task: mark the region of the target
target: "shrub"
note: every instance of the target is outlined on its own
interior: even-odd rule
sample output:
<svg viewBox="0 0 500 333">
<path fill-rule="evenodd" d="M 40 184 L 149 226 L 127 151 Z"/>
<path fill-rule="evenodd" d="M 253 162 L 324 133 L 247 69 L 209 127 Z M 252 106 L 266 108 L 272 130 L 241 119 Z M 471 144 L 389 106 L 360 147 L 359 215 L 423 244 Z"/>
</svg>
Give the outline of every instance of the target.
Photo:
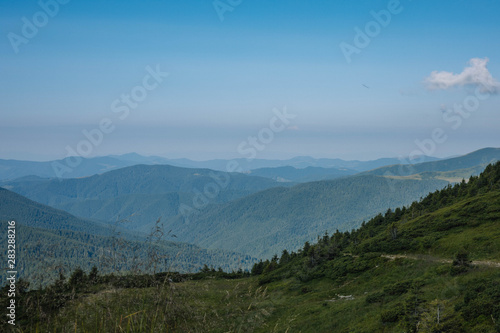
<svg viewBox="0 0 500 333">
<path fill-rule="evenodd" d="M 413 280 L 408 280 L 406 281 L 398 282 L 389 286 L 384 287 L 384 293 L 388 294 L 389 295 L 400 295 L 404 294 L 409 290 L 413 283 Z"/>
<path fill-rule="evenodd" d="M 393 323 L 398 321 L 400 317 L 404 314 L 403 307 L 400 303 L 393 308 L 386 310 L 382 311 L 380 317 L 381 315 L 381 321 L 385 323 Z"/>
<path fill-rule="evenodd" d="M 365 302 L 369 304 L 375 303 L 379 303 L 383 301 L 384 299 L 384 293 L 382 292 L 377 292 L 372 294 L 371 294 L 366 297 Z"/>
</svg>

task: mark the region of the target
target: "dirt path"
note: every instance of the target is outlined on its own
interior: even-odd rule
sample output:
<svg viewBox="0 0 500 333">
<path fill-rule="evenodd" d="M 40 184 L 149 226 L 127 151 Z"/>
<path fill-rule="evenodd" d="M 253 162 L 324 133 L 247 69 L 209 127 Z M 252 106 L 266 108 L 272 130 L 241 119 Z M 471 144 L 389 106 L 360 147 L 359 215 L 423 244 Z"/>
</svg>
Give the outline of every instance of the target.
<svg viewBox="0 0 500 333">
<path fill-rule="evenodd" d="M 452 260 L 439 258 L 428 255 L 381 255 L 381 257 L 386 258 L 392 260 L 394 260 L 398 258 L 404 258 L 416 260 L 424 260 L 433 262 L 448 263 L 452 264 Z M 479 260 L 477 261 L 472 261 L 471 264 L 474 265 L 493 267 L 500 268 L 500 262 L 490 261 L 485 261 Z"/>
</svg>

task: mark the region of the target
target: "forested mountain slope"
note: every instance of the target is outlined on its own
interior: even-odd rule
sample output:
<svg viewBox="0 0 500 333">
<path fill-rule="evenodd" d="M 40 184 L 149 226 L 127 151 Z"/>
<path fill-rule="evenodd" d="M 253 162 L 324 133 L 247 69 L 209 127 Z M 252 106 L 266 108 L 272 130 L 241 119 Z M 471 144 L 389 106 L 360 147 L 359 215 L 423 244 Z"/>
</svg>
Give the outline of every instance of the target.
<svg viewBox="0 0 500 333">
<path fill-rule="evenodd" d="M 185 211 L 197 210 L 211 204 L 225 202 L 251 194 L 266 189 L 283 185 L 268 178 L 252 177 L 237 173 L 229 173 L 219 172 L 207 169 L 194 169 L 182 168 L 165 165 L 137 165 L 89 177 L 82 178 L 58 180 L 36 179 L 22 179 L 3 183 L 4 187 L 38 202 L 67 211 L 78 216 L 109 221 L 127 219 L 131 222 L 123 226 L 135 230 L 147 231 L 158 218 L 165 218 L 184 213 L 183 207 L 187 207 Z"/>
<path fill-rule="evenodd" d="M 65 230 L 92 233 L 96 235 L 110 236 L 110 229 L 109 225 L 93 221 L 78 218 L 64 211 L 50 207 L 28 199 L 23 196 L 0 187 L 0 220 L 16 220 L 27 226 L 56 230 Z"/>
<path fill-rule="evenodd" d="M 4 189 L 0 188 L 0 223 L 7 231 L 7 221 L 16 221 L 16 239 L 17 249 L 16 253 L 18 277 L 28 278 L 48 282 L 57 276 L 59 269 L 68 272 L 78 267 L 89 270 L 94 264 L 103 272 L 119 272 L 137 269 L 148 271 L 152 266 L 149 262 L 151 253 L 156 253 L 158 266 L 163 269 L 168 268 L 183 272 L 191 272 L 199 270 L 205 263 L 228 270 L 246 268 L 255 260 L 249 256 L 228 251 L 214 249 L 206 250 L 194 245 L 176 242 L 174 235 L 161 227 L 161 221 L 147 234 L 132 233 L 122 227 L 124 223 L 106 224 L 78 218 L 64 211 L 46 206 Z M 0 244 L 3 249 L 7 249 L 7 237 L 1 237 Z M 5 277 L 6 271 L 2 271 L 0 277 Z"/>
<path fill-rule="evenodd" d="M 446 186 L 448 182 L 441 180 L 398 180 L 372 175 L 368 176 L 354 176 L 340 179 L 302 184 L 289 188 L 275 188 L 260 192 L 225 204 L 209 207 L 197 215 L 193 215 L 187 222 L 181 217 L 167 221 L 169 228 L 173 229 L 181 240 L 205 247 L 230 249 L 257 256 L 269 257 L 285 248 L 294 249 L 300 246 L 307 240 L 311 240 L 328 230 L 349 230 L 360 225 L 363 220 L 371 217 L 382 210 L 407 204 L 439 188 Z"/>
</svg>

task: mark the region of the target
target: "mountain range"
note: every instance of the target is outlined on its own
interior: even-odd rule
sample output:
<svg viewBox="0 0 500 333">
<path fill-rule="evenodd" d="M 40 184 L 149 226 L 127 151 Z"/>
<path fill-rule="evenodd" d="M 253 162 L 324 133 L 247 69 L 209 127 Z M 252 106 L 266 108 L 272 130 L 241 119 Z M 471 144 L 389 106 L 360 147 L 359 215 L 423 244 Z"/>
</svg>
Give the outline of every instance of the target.
<svg viewBox="0 0 500 333">
<path fill-rule="evenodd" d="M 392 208 L 410 204 L 431 192 L 481 172 L 487 164 L 500 159 L 500 149 L 486 148 L 464 156 L 409 165 L 388 165 L 359 173 L 347 167 L 364 169 L 361 164 L 337 165 L 341 169 L 310 166 L 299 168 L 293 166 L 256 169 L 242 173 L 236 172 L 231 173 L 207 169 L 178 167 L 167 165 L 151 165 L 137 164 L 90 176 L 67 179 L 44 178 L 34 175 L 1 182 L 3 198 L 2 219 L 15 218 L 25 222 L 24 227 L 42 229 L 44 234 L 62 232 L 70 239 L 74 236 L 82 245 L 81 238 L 106 237 L 109 244 L 109 230 L 119 225 L 119 233 L 132 242 L 143 243 L 144 237 L 160 223 L 175 237 L 175 241 L 191 244 L 198 251 L 212 251 L 234 258 L 244 255 L 246 264 L 255 258 L 269 258 L 285 248 L 294 250 L 306 241 L 312 241 L 325 232 L 345 231 L 356 228 L 379 212 Z M 140 155 L 127 155 L 131 163 L 144 162 Z M 308 182 L 308 179 L 322 179 L 323 176 L 330 179 Z M 212 256 L 209 262 L 222 262 Z M 192 258 L 190 250 L 186 250 L 187 258 Z M 125 235 L 143 237 L 137 240 Z M 232 260 L 232 267 L 241 261 Z M 20 209 L 16 202 L 21 202 L 24 208 Z M 30 234 L 40 234 L 35 229 Z M 183 268 L 197 266 L 189 264 Z"/>
<path fill-rule="evenodd" d="M 166 218 L 180 214 L 190 214 L 212 204 L 227 202 L 259 191 L 283 185 L 268 178 L 252 177 L 238 173 L 227 173 L 204 169 L 183 168 L 165 165 L 136 165 L 93 176 L 73 179 L 43 179 L 35 177 L 25 177 L 12 181 L 3 182 L 2 186 L 38 202 L 61 209 L 82 217 L 110 221 L 125 219 L 130 221 L 130 228 L 138 230 L 145 226 L 147 230 L 159 218 Z"/>
<path fill-rule="evenodd" d="M 139 164 L 152 165 L 168 165 L 186 168 L 205 168 L 225 172 L 237 170 L 243 172 L 263 168 L 292 167 L 299 169 L 310 167 L 333 169 L 331 173 L 336 174 L 337 169 L 358 172 L 365 171 L 388 165 L 403 163 L 409 163 L 405 159 L 389 158 L 384 158 L 371 161 L 347 161 L 339 159 L 317 159 L 310 157 L 297 157 L 286 160 L 272 160 L 258 159 L 248 160 L 244 158 L 238 158 L 230 160 L 222 159 L 203 161 L 195 161 L 188 159 L 172 159 L 156 156 L 144 156 L 134 153 L 120 155 L 112 155 L 92 158 L 70 157 L 59 160 L 42 162 L 0 159 L 0 180 L 12 180 L 26 176 L 36 176 L 44 178 L 76 178 L 90 176 L 125 167 Z M 439 160 L 437 158 L 422 156 L 420 160 L 425 161 Z"/>
<path fill-rule="evenodd" d="M 314 242 L 306 242 L 295 251 L 284 249 L 281 254 L 255 263 L 250 272 L 228 273 L 205 266 L 196 274 L 179 274 L 170 270 L 160 274 L 132 274 L 122 275 L 107 274 L 96 269 L 89 272 L 75 269 L 68 280 L 63 276 L 43 290 L 27 290 L 24 281 L 16 300 L 16 326 L 25 331 L 70 331 L 76 327 L 83 331 L 114 331 L 118 327 L 139 331 L 220 332 L 242 331 L 255 332 L 431 332 L 498 332 L 500 328 L 500 209 L 500 163 L 487 166 L 481 174 L 433 192 L 413 204 L 381 212 L 353 231 L 325 233 Z M 7 303 L 7 292 L 0 294 L 0 301 Z M 33 307 L 45 316 L 33 315 Z M 6 331 L 8 325 L 3 321 L 0 325 Z"/>
</svg>

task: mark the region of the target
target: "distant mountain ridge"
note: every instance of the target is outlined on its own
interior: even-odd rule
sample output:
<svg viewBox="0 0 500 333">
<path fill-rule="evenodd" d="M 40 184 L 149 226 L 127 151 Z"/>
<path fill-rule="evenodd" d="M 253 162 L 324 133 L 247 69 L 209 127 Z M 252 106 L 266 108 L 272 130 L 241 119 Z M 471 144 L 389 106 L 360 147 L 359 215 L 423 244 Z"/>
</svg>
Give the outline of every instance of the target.
<svg viewBox="0 0 500 333">
<path fill-rule="evenodd" d="M 227 173 L 204 169 L 183 168 L 166 165 L 135 165 L 84 178 L 68 179 L 59 180 L 55 179 L 26 178 L 9 182 L 3 182 L 2 186 L 38 202 L 67 211 L 78 216 L 109 221 L 120 219 L 129 219 L 137 230 L 144 226 L 152 224 L 160 217 L 165 218 L 189 211 L 196 211 L 210 204 L 227 202 L 265 189 L 284 185 L 270 179 L 236 173 Z"/>
<path fill-rule="evenodd" d="M 270 178 L 279 182 L 300 182 L 300 183 L 313 181 L 333 179 L 352 175 L 358 173 L 355 170 L 343 168 L 332 168 L 314 167 L 310 166 L 303 168 L 297 168 L 290 166 L 283 166 L 285 167 L 265 168 L 256 169 L 246 172 L 250 175 Z"/>
<path fill-rule="evenodd" d="M 339 159 L 331 159 L 323 158 L 317 159 L 310 157 L 297 157 L 286 160 L 278 160 L 256 159 L 250 161 L 244 158 L 228 159 L 217 159 L 205 161 L 196 161 L 184 158 L 178 159 L 172 159 L 156 156 L 144 156 L 134 153 L 120 155 L 113 155 L 89 158 L 81 158 L 74 167 L 72 158 L 43 162 L 0 159 L 0 180 L 12 180 L 26 176 L 36 176 L 44 178 L 77 178 L 90 176 L 121 168 L 140 164 L 151 165 L 169 165 L 187 168 L 206 168 L 226 172 L 228 171 L 228 165 L 238 165 L 238 171 L 247 171 L 262 168 L 270 168 L 291 166 L 298 169 L 310 167 L 345 169 L 351 169 L 358 172 L 365 171 L 383 166 L 401 163 L 397 158 L 384 158 L 371 161 L 346 161 Z M 422 157 L 427 161 L 433 161 L 438 159 L 431 157 Z"/>
<path fill-rule="evenodd" d="M 473 168 L 479 166 L 485 167 L 490 164 L 500 160 L 500 148 L 484 148 L 465 155 L 436 161 L 426 162 L 417 164 L 395 165 L 386 166 L 365 172 L 363 174 L 394 176 L 407 176 L 424 172 L 444 172 L 461 169 Z"/>
<path fill-rule="evenodd" d="M 229 162 L 237 164 L 241 171 L 248 171 L 263 168 L 273 168 L 290 166 L 299 169 L 311 167 L 347 169 L 351 169 L 358 172 L 369 170 L 383 166 L 410 162 L 396 158 L 384 158 L 368 161 L 358 161 L 356 160 L 348 161 L 340 159 L 320 158 L 318 159 L 307 156 L 300 156 L 289 159 L 281 160 L 259 159 L 249 160 L 245 158 L 225 159 L 218 159 L 203 161 L 195 161 L 187 159 L 164 159 L 165 163 L 181 167 L 196 168 L 207 168 L 221 171 L 225 171 Z M 147 157 L 142 163 L 158 162 L 158 157 Z M 434 161 L 440 159 L 434 157 L 422 156 L 422 160 L 427 161 Z"/>
</svg>

